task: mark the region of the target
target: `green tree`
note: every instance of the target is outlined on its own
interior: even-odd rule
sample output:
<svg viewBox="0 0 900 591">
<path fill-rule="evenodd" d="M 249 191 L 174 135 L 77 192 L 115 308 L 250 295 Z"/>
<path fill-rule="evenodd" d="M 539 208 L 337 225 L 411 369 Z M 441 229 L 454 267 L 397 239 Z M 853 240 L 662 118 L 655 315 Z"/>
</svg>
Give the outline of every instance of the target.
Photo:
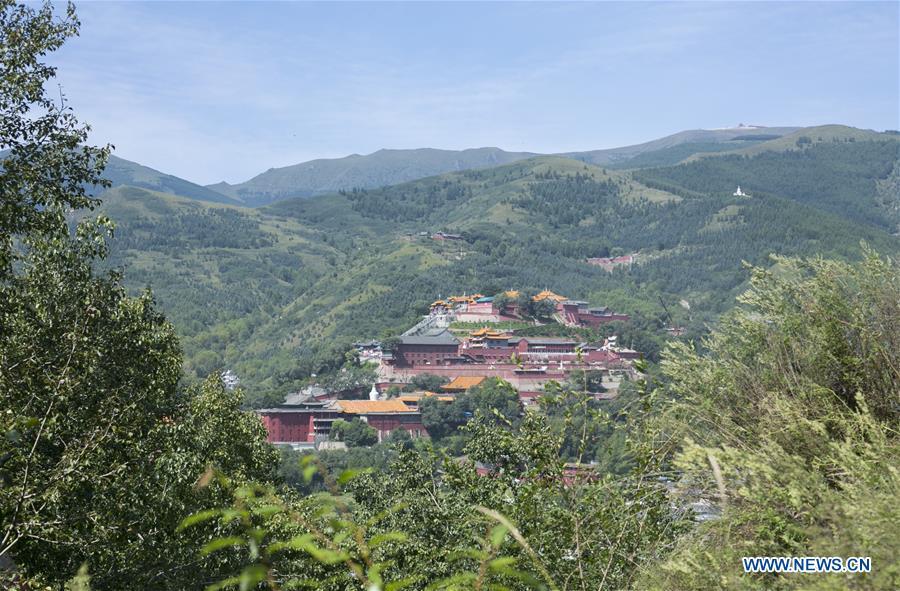
<svg viewBox="0 0 900 591">
<path fill-rule="evenodd" d="M 494 308 L 501 312 L 502 312 L 509 306 L 516 303 L 515 298 L 511 298 L 506 292 L 507 291 L 502 291 L 493 296 L 493 304 Z"/>
<path fill-rule="evenodd" d="M 832 261 L 776 259 L 777 272 L 754 268 L 751 289 L 740 298 L 743 305 L 725 317 L 707 343 L 706 355 L 679 344 L 665 354 L 663 366 L 676 401 L 660 418 L 660 432 L 678 444 L 673 462 L 683 476 L 676 490 L 683 500 L 713 500 L 722 517 L 708 521 L 682 540 L 667 561 L 645 569 L 640 588 L 691 589 L 717 587 L 752 589 L 888 589 L 900 587 L 896 558 L 900 552 L 896 528 L 900 515 L 896 500 L 900 495 L 900 442 L 896 428 L 900 421 L 900 274 L 897 264 L 867 252 L 864 262 L 854 265 Z M 874 571 L 858 576 L 784 575 L 747 575 L 741 568 L 740 556 L 784 556 L 871 556 Z"/>
<path fill-rule="evenodd" d="M 490 422 L 480 415 L 467 428 L 473 435 L 465 449 L 467 459 L 460 461 L 425 446 L 400 452 L 388 470 L 367 471 L 347 470 L 336 476 L 327 474 L 314 455 L 306 456 L 301 466 L 307 481 L 320 476 L 328 493 L 294 500 L 266 487 L 237 489 L 232 504 L 211 509 L 185 521 L 191 524 L 204 520 L 239 521 L 242 530 L 229 538 L 212 542 L 218 553 L 244 555 L 244 566 L 223 583 L 242 581 L 270 589 L 307 583 L 323 590 L 445 589 L 540 589 L 627 588 L 637 571 L 634 567 L 655 557 L 680 533 L 684 522 L 672 511 L 663 486 L 648 476 L 656 466 L 648 463 L 621 479 L 599 478 L 589 472 L 567 475 L 558 454 L 561 438 L 538 413 L 528 413 L 518 427 Z M 476 461 L 491 473 L 487 477 L 476 470 Z"/>
<path fill-rule="evenodd" d="M 544 299 L 542 300 L 532 302 L 531 311 L 531 315 L 536 318 L 544 319 L 548 319 L 552 317 L 556 311 L 555 301 L 548 299 Z"/>
<path fill-rule="evenodd" d="M 348 421 L 341 419 L 336 420 L 332 425 L 331 434 L 332 439 L 345 442 L 348 447 L 360 447 L 373 445 L 378 442 L 377 431 L 359 418 L 355 418 Z"/>
<path fill-rule="evenodd" d="M 223 484 L 211 483 L 200 491 L 193 486 L 208 465 L 217 465 L 232 475 L 231 486 L 246 480 L 270 482 L 274 459 L 258 417 L 240 413 L 240 392 L 226 392 L 218 379 L 187 391 L 179 387 L 182 359 L 173 328 L 156 309 L 150 293 L 128 298 L 117 273 L 95 274 L 94 266 L 106 253 L 111 224 L 106 218 L 83 217 L 70 231 L 68 212 L 97 205 L 86 189 L 98 185 L 108 150 L 81 146 L 87 131 L 64 104 L 55 104 L 44 92 L 55 70 L 39 61 L 79 30 L 72 6 L 57 20 L 49 3 L 38 9 L 5 1 L 0 2 L 0 148 L 7 148 L 0 175 L 0 406 L 0 559 L 17 571 L 0 570 L 0 583 L 6 586 L 12 577 L 59 588 L 79 571 L 82 584 L 89 573 L 93 589 L 150 588 L 193 588 L 228 564 L 219 557 L 199 558 L 191 550 L 198 540 L 225 533 L 225 529 L 196 530 L 197 538 L 183 538 L 174 531 L 182 515 L 222 498 Z"/>
<path fill-rule="evenodd" d="M 435 392 L 440 391 L 441 387 L 450 381 L 447 377 L 424 373 L 415 375 L 410 381 L 410 385 L 413 390 L 422 390 Z"/>
<path fill-rule="evenodd" d="M 518 393 L 512 385 L 499 378 L 489 378 L 480 384 L 459 395 L 452 402 L 440 401 L 433 397 L 425 397 L 420 402 L 423 425 L 433 439 L 439 441 L 459 433 L 459 429 L 474 417 L 480 415 L 491 421 L 512 423 L 518 421 L 522 411 Z"/>
<path fill-rule="evenodd" d="M 488 378 L 478 385 L 471 388 L 455 401 L 463 412 L 468 416 L 475 416 L 476 413 L 480 413 L 486 417 L 497 415 L 504 420 L 511 422 L 516 421 L 522 413 L 522 408 L 518 392 L 510 383 L 500 378 Z"/>
<path fill-rule="evenodd" d="M 60 235 L 66 210 L 93 207 L 98 202 L 87 193 L 89 188 L 104 184 L 100 176 L 109 153 L 109 148 L 94 148 L 81 145 L 86 141 L 89 127 L 79 123 L 61 93 L 58 102 L 47 93 L 47 86 L 55 74 L 55 68 L 40 61 L 44 55 L 61 47 L 67 38 L 78 33 L 79 25 L 73 7 L 70 3 L 63 18 L 56 20 L 52 6 L 48 3 L 37 9 L 8 0 L 1 0 L 0 5 L 0 141 L 0 150 L 5 150 L 0 178 L 0 279 L 5 280 L 12 272 L 12 263 L 20 254 L 15 248 L 15 240 L 22 240 L 27 250 L 32 238 Z"/>
<path fill-rule="evenodd" d="M 534 296 L 538 293 L 534 290 L 530 289 L 528 290 L 519 290 L 519 293 L 515 300 L 519 313 L 524 316 L 530 317 L 534 317 L 534 303 L 535 305 Z"/>
</svg>

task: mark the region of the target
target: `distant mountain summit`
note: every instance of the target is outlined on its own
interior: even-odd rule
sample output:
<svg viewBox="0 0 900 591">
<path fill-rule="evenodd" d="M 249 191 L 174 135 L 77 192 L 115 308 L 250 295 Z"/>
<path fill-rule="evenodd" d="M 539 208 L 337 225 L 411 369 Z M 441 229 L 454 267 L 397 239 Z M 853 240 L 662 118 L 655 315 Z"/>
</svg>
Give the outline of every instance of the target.
<svg viewBox="0 0 900 591">
<path fill-rule="evenodd" d="M 104 176 L 115 186 L 126 185 L 198 200 L 250 207 L 262 206 L 292 198 L 305 198 L 352 189 L 377 189 L 456 171 L 486 169 L 541 156 L 556 156 L 613 169 L 638 169 L 672 165 L 722 153 L 757 154 L 767 151 L 784 151 L 819 142 L 880 140 L 888 136 L 877 132 L 838 125 L 811 127 L 768 127 L 742 124 L 731 128 L 684 131 L 648 142 L 624 147 L 546 155 L 529 152 L 510 152 L 494 147 L 461 150 L 423 149 L 383 149 L 367 155 L 355 154 L 341 158 L 314 160 L 284 167 L 270 169 L 242 183 L 232 184 L 224 182 L 203 186 L 115 156 L 111 157 Z"/>
<path fill-rule="evenodd" d="M 289 198 L 306 197 L 356 188 L 369 189 L 388 186 L 454 171 L 487 168 L 542 155 L 529 152 L 507 152 L 495 146 L 457 151 L 427 148 L 402 150 L 383 149 L 368 155 L 355 155 L 334 159 L 319 159 L 281 168 L 273 168 L 245 182 L 234 185 L 222 182 L 205 187 L 250 206 L 260 206 Z M 690 130 L 637 145 L 609 149 L 556 154 L 562 156 L 600 165 L 622 164 L 640 155 L 690 143 L 705 144 L 703 151 L 709 151 L 709 144 L 721 144 L 720 150 L 740 148 L 726 144 L 744 138 L 761 141 L 777 138 L 801 129 L 796 127 L 773 127 L 749 126 L 742 124 L 735 128 L 715 130 Z"/>
<path fill-rule="evenodd" d="M 493 167 L 536 156 L 534 153 L 508 152 L 492 146 L 458 151 L 427 148 L 419 149 L 383 149 L 368 155 L 355 155 L 334 159 L 319 159 L 281 168 L 273 168 L 245 182 L 233 185 L 223 182 L 206 186 L 208 190 L 215 191 L 250 206 L 260 206 L 288 198 L 307 197 L 354 188 L 378 188 L 454 171 Z"/>
<path fill-rule="evenodd" d="M 110 181 L 113 187 L 125 185 L 186 197 L 198 200 L 239 205 L 240 202 L 224 194 L 175 176 L 164 173 L 128 160 L 111 155 L 102 176 Z"/>
<path fill-rule="evenodd" d="M 797 127 L 773 127 L 749 126 L 742 123 L 737 127 L 733 128 L 708 130 L 702 129 L 684 131 L 644 143 L 624 147 L 578 152 L 563 153 L 559 155 L 598 165 L 608 165 L 622 163 L 646 153 L 672 148 L 685 144 L 706 144 L 717 143 L 726 144 L 730 142 L 772 140 L 795 132 L 803 128 Z"/>
</svg>

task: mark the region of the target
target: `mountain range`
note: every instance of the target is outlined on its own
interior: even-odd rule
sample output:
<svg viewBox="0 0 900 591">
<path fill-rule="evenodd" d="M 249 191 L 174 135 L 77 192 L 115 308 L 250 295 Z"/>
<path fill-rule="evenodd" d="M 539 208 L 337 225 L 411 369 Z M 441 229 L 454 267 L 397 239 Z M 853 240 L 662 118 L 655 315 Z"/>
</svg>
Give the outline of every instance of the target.
<svg viewBox="0 0 900 591">
<path fill-rule="evenodd" d="M 462 150 L 443 150 L 428 148 L 401 150 L 383 149 L 367 155 L 356 154 L 336 159 L 318 159 L 289 166 L 270 169 L 242 183 L 232 184 L 221 182 L 204 187 L 120 158 L 111 157 L 106 176 L 116 185 L 130 185 L 208 201 L 256 207 L 291 198 L 306 197 L 352 189 L 369 189 L 398 184 L 448 172 L 492 167 L 546 154 L 523 152 L 507 152 L 495 146 Z M 616 148 L 555 154 L 593 164 L 628 168 L 630 163 L 640 166 L 647 164 L 673 164 L 696 153 L 728 151 L 744 148 L 796 132 L 798 127 L 760 127 L 740 126 L 730 129 L 685 131 L 640 144 Z"/>
<path fill-rule="evenodd" d="M 203 201 L 241 205 L 240 201 L 221 193 L 172 175 L 167 174 L 111 154 L 103 175 L 115 187 L 126 185 Z"/>
<path fill-rule="evenodd" d="M 730 308 L 748 278 L 742 262 L 770 266 L 770 254 L 859 257 L 861 240 L 887 255 L 900 254 L 900 136 L 826 125 L 768 138 L 760 130 L 717 141 L 685 141 L 630 156 L 633 167 L 599 166 L 572 157 L 515 155 L 514 161 L 453 171 L 391 185 L 291 198 L 252 208 L 198 191 L 196 185 L 136 166 L 117 166 L 120 184 L 103 194 L 103 208 L 118 225 L 108 264 L 125 270 L 126 285 L 136 292 L 149 285 L 181 335 L 188 371 L 198 377 L 221 368 L 233 369 L 256 396 L 282 392 L 310 374 L 329 371 L 353 340 L 385 337 L 407 326 L 436 297 L 463 291 L 493 293 L 509 288 L 547 288 L 631 314 L 634 321 L 619 334 L 652 356 L 668 337 L 663 327 L 672 322 L 688 327 L 687 339 L 701 335 L 723 310 Z M 630 253 L 639 256 L 634 268 L 609 273 L 584 262 L 590 257 Z M 460 241 L 438 242 L 429 237 L 438 230 L 461 235 Z M 690 303 L 690 310 L 677 306 L 682 299 Z"/>
</svg>

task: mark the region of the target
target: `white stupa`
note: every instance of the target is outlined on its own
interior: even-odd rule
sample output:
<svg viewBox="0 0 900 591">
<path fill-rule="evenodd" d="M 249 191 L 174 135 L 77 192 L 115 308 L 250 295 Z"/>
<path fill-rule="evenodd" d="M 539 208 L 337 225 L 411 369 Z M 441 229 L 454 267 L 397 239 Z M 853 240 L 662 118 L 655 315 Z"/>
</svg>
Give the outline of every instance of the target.
<svg viewBox="0 0 900 591">
<path fill-rule="evenodd" d="M 373 384 L 372 388 L 369 394 L 369 400 L 374 401 L 376 401 L 380 399 L 380 395 L 375 385 Z"/>
<path fill-rule="evenodd" d="M 740 186 L 737 186 L 737 187 L 736 191 L 732 194 L 735 196 L 745 197 L 749 197 L 749 194 L 743 192 Z"/>
</svg>

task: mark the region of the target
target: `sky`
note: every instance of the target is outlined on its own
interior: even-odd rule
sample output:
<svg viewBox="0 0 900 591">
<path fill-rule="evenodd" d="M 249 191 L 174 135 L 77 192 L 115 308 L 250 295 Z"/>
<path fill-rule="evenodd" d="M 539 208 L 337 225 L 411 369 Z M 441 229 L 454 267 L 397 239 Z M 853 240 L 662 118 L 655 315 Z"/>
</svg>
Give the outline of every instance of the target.
<svg viewBox="0 0 900 591">
<path fill-rule="evenodd" d="M 57 82 L 80 119 L 92 125 L 92 142 L 114 144 L 116 155 L 198 183 L 241 182 L 268 169 L 313 159 L 370 153 L 382 148 L 465 148 L 489 146 L 544 153 L 608 148 L 643 142 L 686 129 L 730 127 L 740 123 L 769 126 L 838 123 L 879 130 L 900 128 L 900 3 L 896 2 L 503 3 L 76 2 L 82 32 L 47 60 L 58 68 Z"/>
</svg>

